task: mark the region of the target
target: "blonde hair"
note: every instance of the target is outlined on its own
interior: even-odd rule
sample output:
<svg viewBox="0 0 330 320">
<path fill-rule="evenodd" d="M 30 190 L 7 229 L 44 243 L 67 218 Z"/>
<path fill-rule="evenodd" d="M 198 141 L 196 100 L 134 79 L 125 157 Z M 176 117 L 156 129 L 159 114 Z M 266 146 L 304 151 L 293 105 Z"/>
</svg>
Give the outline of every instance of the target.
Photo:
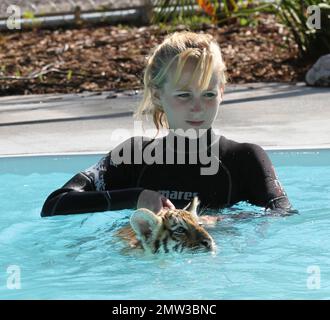
<svg viewBox="0 0 330 320">
<path fill-rule="evenodd" d="M 182 32 L 176 32 L 167 36 L 162 43 L 153 49 L 151 53 L 147 58 L 147 64 L 144 73 L 144 93 L 143 98 L 135 113 L 135 117 L 140 117 L 145 114 L 151 114 L 158 133 L 161 127 L 168 128 L 168 124 L 166 115 L 161 105 L 157 105 L 152 101 L 151 92 L 152 89 L 161 89 L 167 79 L 166 77 L 171 66 L 176 63 L 176 69 L 174 77 L 174 83 L 178 83 L 182 71 L 188 59 L 196 59 L 198 62 L 192 76 L 192 79 L 199 75 L 198 83 L 203 90 L 208 86 L 212 76 L 213 68 L 216 62 L 218 75 L 221 85 L 226 85 L 226 68 L 222 58 L 220 47 L 214 38 L 208 34 L 199 34 L 187 31 Z"/>
</svg>

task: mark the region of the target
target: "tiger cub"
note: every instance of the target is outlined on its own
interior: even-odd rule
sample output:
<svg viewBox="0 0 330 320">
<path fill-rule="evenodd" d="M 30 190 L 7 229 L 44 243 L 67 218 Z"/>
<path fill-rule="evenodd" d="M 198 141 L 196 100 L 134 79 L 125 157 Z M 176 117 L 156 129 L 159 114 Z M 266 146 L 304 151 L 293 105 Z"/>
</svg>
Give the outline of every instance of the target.
<svg viewBox="0 0 330 320">
<path fill-rule="evenodd" d="M 157 214 L 145 208 L 141 208 L 134 212 L 130 219 L 130 225 L 120 228 L 117 232 L 117 236 L 126 242 L 131 249 L 143 249 L 145 252 L 154 254 L 157 253 L 182 252 L 192 252 L 213 251 L 215 247 L 214 241 L 207 231 L 203 227 L 199 221 L 196 211 L 199 201 L 197 197 L 194 197 L 193 201 L 187 205 L 184 209 L 174 209 L 164 208 Z"/>
</svg>

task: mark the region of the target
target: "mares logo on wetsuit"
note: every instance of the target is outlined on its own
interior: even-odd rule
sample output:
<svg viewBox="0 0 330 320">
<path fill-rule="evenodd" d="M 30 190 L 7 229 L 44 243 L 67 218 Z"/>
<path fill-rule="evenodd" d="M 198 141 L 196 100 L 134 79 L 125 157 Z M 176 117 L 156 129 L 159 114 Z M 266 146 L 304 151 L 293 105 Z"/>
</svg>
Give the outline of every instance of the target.
<svg viewBox="0 0 330 320">
<path fill-rule="evenodd" d="M 178 191 L 162 190 L 157 191 L 167 198 L 171 200 L 186 200 L 188 201 L 193 199 L 193 197 L 198 196 L 198 192 L 192 192 Z"/>
</svg>

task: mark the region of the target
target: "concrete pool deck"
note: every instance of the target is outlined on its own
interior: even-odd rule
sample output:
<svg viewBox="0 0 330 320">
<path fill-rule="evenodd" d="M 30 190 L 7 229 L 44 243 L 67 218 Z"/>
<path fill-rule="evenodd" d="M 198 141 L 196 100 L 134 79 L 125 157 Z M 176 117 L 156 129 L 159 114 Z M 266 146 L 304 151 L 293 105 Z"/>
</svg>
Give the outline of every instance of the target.
<svg viewBox="0 0 330 320">
<path fill-rule="evenodd" d="M 142 134 L 140 123 L 135 123 L 132 114 L 141 99 L 141 94 L 128 93 L 118 94 L 116 98 L 109 92 L 105 92 L 98 94 L 96 93 L 16 96 L 0 97 L 0 156 L 13 156 L 43 154 L 84 153 L 105 153 L 125 139 L 125 134 L 134 135 Z M 330 89 L 309 87 L 301 83 L 295 85 L 275 83 L 256 83 L 258 84 L 228 85 L 225 94 L 225 98 L 213 127 L 216 132 L 236 141 L 257 143 L 267 149 L 293 149 L 316 148 L 330 148 Z M 145 129 L 153 128 L 152 123 L 146 123 Z M 126 133 L 122 130 L 117 129 L 128 129 Z"/>
</svg>

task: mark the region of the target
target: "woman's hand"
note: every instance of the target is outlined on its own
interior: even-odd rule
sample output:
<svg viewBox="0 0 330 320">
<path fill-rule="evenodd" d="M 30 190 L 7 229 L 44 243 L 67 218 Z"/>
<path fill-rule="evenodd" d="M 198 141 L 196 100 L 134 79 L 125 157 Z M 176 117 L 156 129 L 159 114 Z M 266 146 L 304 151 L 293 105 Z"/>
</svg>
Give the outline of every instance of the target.
<svg viewBox="0 0 330 320">
<path fill-rule="evenodd" d="M 205 226 L 215 226 L 219 220 L 220 221 L 224 219 L 220 216 L 202 215 L 197 217 L 200 223 Z"/>
<path fill-rule="evenodd" d="M 175 209 L 175 207 L 171 201 L 164 196 L 159 193 L 155 191 L 149 190 L 145 189 L 147 190 L 142 191 L 138 199 L 137 206 L 138 210 L 140 208 L 146 208 L 152 211 L 157 214 L 162 208 L 166 208 Z"/>
</svg>

